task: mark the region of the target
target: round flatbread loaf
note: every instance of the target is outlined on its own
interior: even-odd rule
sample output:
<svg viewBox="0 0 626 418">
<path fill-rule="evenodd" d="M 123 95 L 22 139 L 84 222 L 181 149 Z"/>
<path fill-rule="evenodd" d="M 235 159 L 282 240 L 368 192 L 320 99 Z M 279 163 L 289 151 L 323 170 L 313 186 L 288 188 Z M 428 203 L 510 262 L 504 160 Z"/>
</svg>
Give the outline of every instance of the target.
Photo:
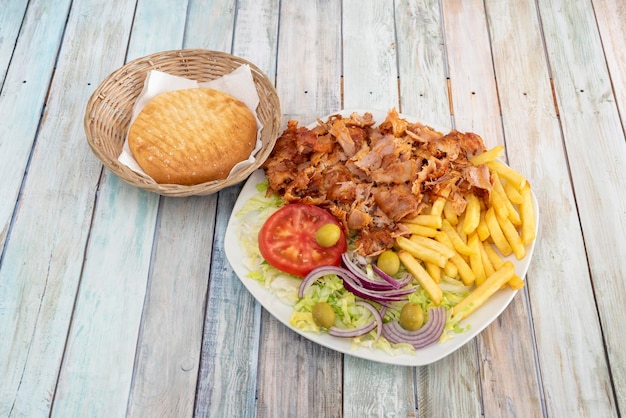
<svg viewBox="0 0 626 418">
<path fill-rule="evenodd" d="M 193 185 L 227 178 L 233 166 L 249 157 L 255 146 L 257 134 L 256 118 L 245 104 L 228 94 L 213 89 L 201 88 L 193 88 L 164 93 L 153 98 L 142 110 L 130 127 L 128 138 L 128 144 L 132 154 L 141 168 L 159 184 Z"/>
</svg>

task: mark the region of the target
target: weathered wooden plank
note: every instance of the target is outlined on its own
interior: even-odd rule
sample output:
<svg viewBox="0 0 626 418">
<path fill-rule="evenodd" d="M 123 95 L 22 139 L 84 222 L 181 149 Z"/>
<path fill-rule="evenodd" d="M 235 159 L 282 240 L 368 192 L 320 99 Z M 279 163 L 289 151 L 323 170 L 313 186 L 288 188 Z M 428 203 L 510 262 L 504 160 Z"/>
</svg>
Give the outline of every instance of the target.
<svg viewBox="0 0 626 418">
<path fill-rule="evenodd" d="M 469 131 L 477 133 L 482 136 L 488 147 L 494 146 L 503 142 L 497 93 L 484 9 L 482 0 L 471 0 L 462 2 L 450 0 L 442 0 L 445 39 L 451 95 L 451 102 L 455 128 L 461 131 Z"/>
<path fill-rule="evenodd" d="M 261 307 L 246 290 L 235 275 L 224 254 L 224 236 L 229 217 L 240 190 L 238 185 L 219 192 L 215 229 L 203 342 L 194 415 L 200 417 L 215 417 L 228 416 L 255 417 L 259 338 L 261 321 Z M 274 79 L 278 29 L 278 1 L 240 1 L 237 6 L 233 48 L 233 53 L 251 61 L 266 73 L 270 79 Z"/>
<path fill-rule="evenodd" d="M 623 128 L 626 124 L 622 121 L 626 120 L 626 48 L 624 48 L 624 35 L 626 32 L 626 3 L 618 0 L 592 0 L 598 28 L 602 41 L 603 49 L 610 75 L 613 91 L 621 117 Z"/>
<path fill-rule="evenodd" d="M 340 43 L 341 23 L 337 17 L 341 15 L 341 4 L 337 1 L 313 1 L 309 2 L 282 2 L 280 13 L 280 31 L 277 62 L 277 88 L 285 117 L 298 120 L 305 124 L 314 122 L 315 118 L 337 110 L 341 104 L 341 64 Z M 341 355 L 298 336 L 263 310 L 259 356 L 257 417 L 322 416 L 341 416 Z"/>
<path fill-rule="evenodd" d="M 51 79 L 55 60 L 58 52 L 69 8 L 69 1 L 64 1 L 54 6 L 44 1 L 33 1 L 30 5 L 24 18 L 25 3 L 20 6 L 18 2 L 13 2 L 8 6 L 3 5 L 0 14 L 0 89 L 0 160 L 0 197 L 0 251 L 4 246 L 12 217 L 37 130 L 46 97 L 46 91 Z M 21 27 L 19 39 L 15 40 Z"/>
<path fill-rule="evenodd" d="M 84 142 L 83 119 L 84 107 L 90 92 L 89 84 L 102 77 L 107 66 L 93 63 L 122 61 L 124 48 L 109 48 L 110 53 L 105 58 L 99 50 L 84 47 L 97 44 L 101 33 L 93 22 L 108 14 L 119 17 L 109 20 L 109 28 L 118 35 L 126 29 L 133 9 L 124 10 L 122 4 L 80 2 L 68 20 L 64 39 L 68 40 L 62 48 L 56 63 L 55 77 L 49 89 L 40 84 L 35 95 L 49 93 L 46 108 L 21 194 L 21 201 L 5 252 L 0 274 L 0 294 L 3 317 L 0 325 L 6 344 L 2 345 L 3 390 L 0 405 L 8 405 L 7 415 L 22 416 L 47 416 L 51 405 L 74 305 L 93 208 L 93 201 L 101 167 Z M 34 51 L 40 51 L 53 64 L 55 55 L 54 34 L 60 34 L 65 24 L 68 3 L 48 4 L 40 10 L 31 2 L 34 15 L 24 31 L 36 33 L 43 38 L 25 37 L 23 54 L 32 58 Z M 42 70 L 23 58 L 15 60 L 16 65 L 24 63 L 19 69 Z M 42 31 L 50 23 L 56 30 Z M 51 75 L 39 76 L 33 73 L 34 80 Z M 35 44 L 40 42 L 45 48 L 41 50 Z M 24 136 L 16 132 L 16 141 Z M 22 107 L 24 114 L 31 113 Z"/>
<path fill-rule="evenodd" d="M 364 2 L 343 0 L 343 28 L 342 39 L 344 63 L 344 108 L 369 108 L 387 110 L 399 105 L 397 58 L 394 25 L 393 4 L 389 2 L 368 1 Z"/>
<path fill-rule="evenodd" d="M 215 198 L 203 196 L 184 198 L 163 198 L 151 267 L 151 275 L 145 305 L 136 361 L 136 369 L 128 409 L 128 416 L 174 416 L 181 417 L 193 415 L 202 336 L 205 300 L 210 265 L 213 235 L 213 220 L 215 209 Z"/>
<path fill-rule="evenodd" d="M 529 307 L 527 301 L 528 287 L 524 287 L 499 320 L 494 322 L 483 339 L 479 339 L 480 351 L 486 353 L 486 360 L 481 363 L 484 413 L 490 416 L 539 416 L 542 412 L 542 395 L 538 372 L 521 374 L 515 372 L 519 369 L 536 370 L 532 331 L 528 326 Z M 491 32 L 492 54 L 495 65 L 500 101 L 522 97 L 520 90 L 527 89 L 537 95 L 541 95 L 545 103 L 550 103 L 550 90 L 538 85 L 538 79 L 547 82 L 548 70 L 543 60 L 544 54 L 541 42 L 541 32 L 533 2 L 497 3 L 487 2 L 485 6 Z M 550 106 L 530 111 L 513 105 L 501 109 L 505 122 L 507 154 L 511 156 L 516 148 L 528 142 L 523 127 L 532 124 L 550 124 L 553 128 L 557 126 L 553 110 Z M 515 127 L 506 125 L 509 120 L 515 120 L 520 124 Z M 516 168 L 519 158 L 508 161 Z M 531 119 L 535 115 L 540 115 L 538 119 Z M 527 283 L 533 277 L 526 277 Z"/>
<path fill-rule="evenodd" d="M 400 80 L 400 92 L 402 111 L 410 115 L 421 117 L 423 122 L 444 130 L 450 128 L 451 119 L 448 94 L 447 71 L 443 32 L 443 24 L 439 1 L 399 1 L 395 10 L 399 70 L 401 75 Z M 478 370 L 476 360 L 476 342 L 471 342 L 452 355 L 432 365 L 416 368 L 416 382 L 417 412 L 420 417 L 439 416 L 443 417 L 474 416 L 480 413 L 480 402 L 478 386 Z M 459 376 L 463 376 L 464 384 L 458 385 Z"/>
<path fill-rule="evenodd" d="M 106 169 L 102 176 L 87 255 L 67 349 L 58 385 L 54 408 L 55 416 L 101 416 L 106 415 L 125 416 L 129 401 L 137 344 L 148 280 L 159 199 L 157 195 L 144 192 L 125 184 Z M 137 8 L 134 20 L 127 20 L 126 38 L 133 27 L 127 58 L 131 59 L 160 50 L 178 48 L 182 42 L 186 9 L 180 2 L 165 2 Z M 160 30 L 165 30 L 171 35 L 167 38 L 153 36 L 156 22 Z M 107 16 L 100 21 L 103 33 L 110 20 Z M 124 50 L 127 42 L 121 38 L 117 50 Z M 109 72 L 124 63 L 120 61 L 108 67 Z M 105 50 L 113 45 L 100 45 L 100 49 Z M 119 366 L 111 372 L 111 363 L 115 363 Z M 161 402 L 166 404 L 168 397 L 161 397 Z M 129 10 L 133 10 L 135 4 L 129 3 Z M 177 331 L 182 332 L 187 328 L 181 326 Z M 94 347 L 93 340 L 102 342 Z M 168 345 L 162 344 L 155 346 L 159 348 Z M 174 390 L 170 395 L 178 395 Z"/>
<path fill-rule="evenodd" d="M 336 18 L 341 15 L 341 3 L 336 0 L 331 2 L 313 1 L 295 4 L 291 2 L 281 2 L 280 19 L 280 30 L 277 69 L 276 86 L 281 102 L 285 119 L 289 118 L 301 121 L 303 125 L 315 122 L 316 118 L 338 110 L 342 107 L 341 92 L 341 23 Z"/>
<path fill-rule="evenodd" d="M 0 91 L 3 84 L 4 78 L 14 51 L 21 26 L 24 20 L 25 13 L 28 5 L 28 0 L 22 0 L 20 1 L 13 1 L 3 5 L 0 9 Z"/>
<path fill-rule="evenodd" d="M 425 123 L 441 129 L 449 129 L 451 122 L 451 110 L 449 104 L 446 61 L 439 0 L 403 0 L 396 3 L 395 12 L 395 21 L 397 37 L 396 44 L 398 59 L 398 70 L 400 78 L 400 110 L 405 113 L 418 118 Z"/>
<path fill-rule="evenodd" d="M 218 201 L 208 295 L 204 324 L 204 329 L 197 386 L 194 416 L 201 417 L 217 417 L 226 416 L 255 417 L 259 338 L 261 319 L 261 308 L 242 285 L 228 263 L 224 250 L 224 235 L 227 225 L 228 216 L 237 198 L 240 186 L 233 186 L 220 192 Z"/>
<path fill-rule="evenodd" d="M 101 182 L 80 286 L 70 332 L 54 400 L 52 416 L 64 417 L 73 416 L 102 416 L 125 417 L 133 372 L 136 347 L 142 314 L 152 246 L 137 243 L 152 243 L 158 198 L 124 183 L 117 176 L 108 175 Z"/>
<path fill-rule="evenodd" d="M 622 176 L 626 169 L 626 143 L 596 22 L 590 2 L 539 1 L 539 8 L 562 126 L 562 130 L 585 246 L 596 304 L 602 325 L 603 339 L 610 368 L 611 383 L 602 377 L 603 373 L 587 388 L 576 387 L 579 401 L 573 413 L 585 415 L 595 410 L 616 412 L 612 390 L 614 390 L 621 409 L 626 408 L 626 354 L 622 346 L 622 333 L 626 323 L 621 307 L 621 297 L 626 291 L 626 264 L 622 261 L 626 250 L 626 190 L 623 186 Z M 586 361 L 601 364 L 604 359 L 584 350 L 584 345 L 569 346 L 581 358 L 588 356 Z M 550 395 L 547 399 L 549 409 L 559 407 L 561 400 Z M 555 386 L 550 388 L 557 395 L 561 388 Z M 568 305 L 574 311 L 578 306 Z"/>
<path fill-rule="evenodd" d="M 336 352 L 313 343 L 296 334 L 274 318 L 265 318 L 262 327 L 262 342 L 259 353 L 261 364 L 259 375 L 257 417 L 296 417 L 305 416 L 334 418 L 342 416 L 342 401 L 341 356 Z"/>
</svg>

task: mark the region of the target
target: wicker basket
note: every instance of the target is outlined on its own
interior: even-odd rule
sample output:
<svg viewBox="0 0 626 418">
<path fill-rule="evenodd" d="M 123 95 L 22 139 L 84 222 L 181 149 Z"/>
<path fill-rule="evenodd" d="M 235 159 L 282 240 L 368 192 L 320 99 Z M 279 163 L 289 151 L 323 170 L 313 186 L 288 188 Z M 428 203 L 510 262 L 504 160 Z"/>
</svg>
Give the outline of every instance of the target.
<svg viewBox="0 0 626 418">
<path fill-rule="evenodd" d="M 281 113 L 279 99 L 273 84 L 262 71 L 246 60 L 221 52 L 197 49 L 189 49 L 162 52 L 133 60 L 111 74 L 99 85 L 88 102 L 84 122 L 85 130 L 89 146 L 106 167 L 131 185 L 163 195 L 174 196 L 208 195 L 245 180 L 251 173 L 260 167 L 270 154 L 277 138 L 281 122 Z M 243 64 L 249 64 L 260 101 L 256 112 L 263 125 L 261 133 L 262 147 L 256 156 L 256 162 L 229 179 L 209 182 L 191 186 L 168 184 L 159 184 L 138 174 L 118 161 L 129 126 L 135 101 L 141 92 L 148 72 L 153 69 L 201 82 L 209 81 L 231 72 Z"/>
</svg>

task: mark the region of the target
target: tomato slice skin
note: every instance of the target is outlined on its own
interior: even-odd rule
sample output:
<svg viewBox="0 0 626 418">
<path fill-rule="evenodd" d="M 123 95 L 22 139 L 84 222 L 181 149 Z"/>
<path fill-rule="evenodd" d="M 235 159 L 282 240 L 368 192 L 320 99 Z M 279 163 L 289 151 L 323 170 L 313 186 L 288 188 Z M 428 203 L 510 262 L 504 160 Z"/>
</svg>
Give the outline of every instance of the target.
<svg viewBox="0 0 626 418">
<path fill-rule="evenodd" d="M 284 206 L 270 216 L 261 228 L 258 238 L 259 249 L 264 259 L 272 266 L 284 272 L 300 277 L 304 277 L 314 268 L 327 265 L 339 265 L 341 261 L 341 255 L 347 250 L 347 243 L 344 232 L 336 218 L 327 211 L 317 206 L 299 203 L 293 203 Z M 330 247 L 322 247 L 316 240 L 316 231 L 322 226 L 329 223 L 334 223 L 342 229 L 340 238 L 336 244 Z"/>
</svg>

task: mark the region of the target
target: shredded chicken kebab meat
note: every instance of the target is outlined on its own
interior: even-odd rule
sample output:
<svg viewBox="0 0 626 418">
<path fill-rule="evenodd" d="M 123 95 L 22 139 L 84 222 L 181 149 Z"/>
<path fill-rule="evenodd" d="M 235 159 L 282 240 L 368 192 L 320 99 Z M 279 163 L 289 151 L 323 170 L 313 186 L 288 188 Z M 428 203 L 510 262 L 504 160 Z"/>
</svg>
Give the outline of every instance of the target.
<svg viewBox="0 0 626 418">
<path fill-rule="evenodd" d="M 482 138 L 474 133 L 463 133 L 453 130 L 445 135 L 420 123 L 411 123 L 400 117 L 393 108 L 383 122 L 376 126 L 371 113 L 354 113 L 346 118 L 338 114 L 330 116 L 326 121 L 318 120 L 315 128 L 299 127 L 297 121 L 291 120 L 277 141 L 270 156 L 263 165 L 269 184 L 268 193 L 274 192 L 290 203 L 298 202 L 317 205 L 330 211 L 342 224 L 347 234 L 355 237 L 356 250 L 360 255 L 372 256 L 392 247 L 397 236 L 411 234 L 401 222 L 422 213 L 445 189 L 454 212 L 459 215 L 464 212 L 466 205 L 465 194 L 473 193 L 488 201 L 491 188 L 491 177 L 487 165 L 473 165 L 468 159 L 486 150 Z"/>
</svg>

